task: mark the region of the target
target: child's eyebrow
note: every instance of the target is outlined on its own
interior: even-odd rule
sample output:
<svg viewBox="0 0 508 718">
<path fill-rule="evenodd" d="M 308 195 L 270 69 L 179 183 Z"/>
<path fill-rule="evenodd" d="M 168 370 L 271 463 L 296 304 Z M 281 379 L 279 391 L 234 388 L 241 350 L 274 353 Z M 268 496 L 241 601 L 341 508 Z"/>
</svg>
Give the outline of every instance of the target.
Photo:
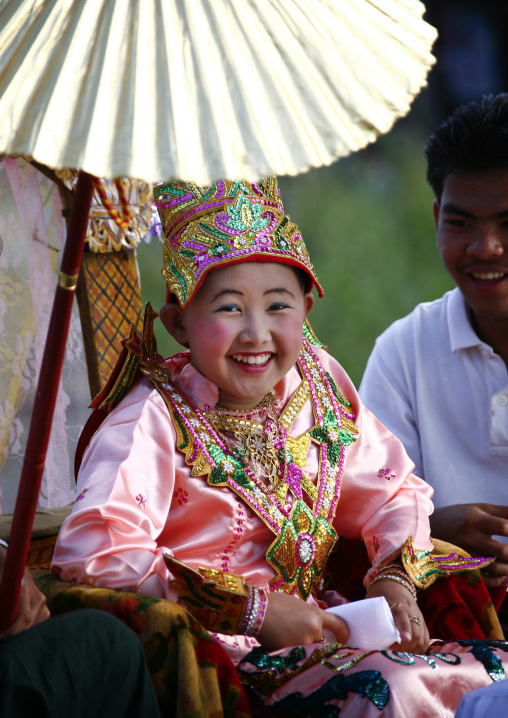
<svg viewBox="0 0 508 718">
<path fill-rule="evenodd" d="M 276 288 L 265 291 L 264 294 L 265 295 L 272 293 L 281 293 L 290 295 L 293 298 L 295 298 L 293 293 L 289 290 L 281 287 L 282 288 Z"/>
<path fill-rule="evenodd" d="M 215 295 L 212 298 L 210 303 L 212 303 L 218 298 L 225 294 L 236 294 L 242 296 L 245 294 L 239 290 L 231 289 L 223 289 Z M 294 294 L 289 290 L 285 288 L 274 288 L 265 291 L 264 296 L 274 293 L 281 293 L 290 295 L 294 300 Z"/>
<path fill-rule="evenodd" d="M 216 299 L 225 294 L 237 294 L 241 296 L 243 296 L 243 292 L 239 290 L 231 289 L 224 289 L 219 292 L 211 299 L 211 303 L 213 303 Z"/>
</svg>

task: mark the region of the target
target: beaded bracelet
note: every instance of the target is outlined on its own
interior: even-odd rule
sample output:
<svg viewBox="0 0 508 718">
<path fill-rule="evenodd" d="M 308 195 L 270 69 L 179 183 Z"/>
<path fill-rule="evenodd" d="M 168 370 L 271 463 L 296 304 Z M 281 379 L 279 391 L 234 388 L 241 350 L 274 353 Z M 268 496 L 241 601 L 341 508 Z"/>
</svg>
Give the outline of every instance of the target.
<svg viewBox="0 0 508 718">
<path fill-rule="evenodd" d="M 411 577 L 406 572 L 403 567 L 393 567 L 389 566 L 385 571 L 390 574 L 394 574 L 398 576 L 408 584 L 409 590 L 415 599 L 416 600 L 417 587 Z M 383 574 L 383 571 L 380 572 Z"/>
<path fill-rule="evenodd" d="M 253 633 L 254 627 L 259 609 L 260 603 L 259 591 L 257 587 L 253 586 L 252 589 L 253 593 L 253 597 L 251 609 L 248 615 L 247 624 L 245 630 L 245 635 L 251 636 Z"/>
<path fill-rule="evenodd" d="M 266 589 L 258 588 L 259 598 L 259 606 L 258 610 L 252 631 L 252 635 L 253 637 L 257 636 L 263 624 L 265 616 L 267 605 L 268 599 Z"/>
<path fill-rule="evenodd" d="M 412 588 L 408 588 L 412 594 L 416 589 L 417 587 L 411 577 L 406 572 L 403 567 L 398 564 L 390 564 L 380 569 L 375 575 L 373 580 L 382 576 L 390 575 L 394 575 L 398 576 L 401 580 L 408 584 Z"/>
<path fill-rule="evenodd" d="M 254 587 L 250 585 L 247 586 L 248 596 L 247 601 L 245 607 L 244 613 L 237 630 L 239 635 L 245 635 L 250 615 L 251 615 L 254 597 Z"/>
<path fill-rule="evenodd" d="M 263 623 L 266 611 L 267 601 L 267 594 L 264 589 L 248 585 L 249 597 L 246 606 L 244 615 L 238 629 L 239 634 L 255 637 L 259 632 Z"/>
<path fill-rule="evenodd" d="M 416 590 L 414 585 L 409 578 L 393 573 L 381 573 L 376 576 L 372 581 L 370 585 L 375 585 L 373 584 L 382 580 L 390 580 L 398 583 L 404 586 L 411 594 L 415 601 L 417 597 L 416 594 Z"/>
<path fill-rule="evenodd" d="M 414 583 L 411 578 L 401 566 L 394 565 L 390 565 L 382 568 L 377 573 L 376 577 L 382 575 L 388 574 L 392 574 L 397 575 L 404 580 L 412 584 Z"/>
</svg>

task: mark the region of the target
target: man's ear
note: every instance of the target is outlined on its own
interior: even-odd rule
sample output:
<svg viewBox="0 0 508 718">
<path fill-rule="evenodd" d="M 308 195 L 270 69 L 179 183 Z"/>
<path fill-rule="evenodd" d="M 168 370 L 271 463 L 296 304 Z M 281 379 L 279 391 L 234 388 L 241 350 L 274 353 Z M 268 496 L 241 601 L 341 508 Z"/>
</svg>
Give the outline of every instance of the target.
<svg viewBox="0 0 508 718">
<path fill-rule="evenodd" d="M 183 313 L 178 304 L 174 303 L 166 303 L 161 309 L 159 313 L 160 318 L 164 326 L 168 332 L 177 342 L 186 347 L 188 346 L 187 333 L 184 322 Z"/>
<path fill-rule="evenodd" d="M 433 208 L 434 219 L 435 223 L 436 229 L 438 228 L 439 217 L 440 211 L 440 205 L 437 199 L 434 199 Z"/>
</svg>

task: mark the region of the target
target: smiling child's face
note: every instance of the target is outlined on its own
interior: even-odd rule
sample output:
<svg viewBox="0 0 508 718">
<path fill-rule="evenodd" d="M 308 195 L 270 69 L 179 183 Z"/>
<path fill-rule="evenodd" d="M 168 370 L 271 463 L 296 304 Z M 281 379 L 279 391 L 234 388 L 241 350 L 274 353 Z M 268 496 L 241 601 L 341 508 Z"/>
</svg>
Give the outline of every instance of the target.
<svg viewBox="0 0 508 718">
<path fill-rule="evenodd" d="M 304 292 L 296 272 L 289 266 L 277 263 L 248 262 L 229 266 L 211 271 L 189 305 L 182 311 L 176 305 L 166 304 L 160 314 L 163 323 L 176 340 L 190 347 L 193 367 L 219 387 L 219 405 L 232 409 L 247 410 L 257 405 L 294 365 L 302 347 L 302 326 L 313 304 L 313 294 Z"/>
</svg>

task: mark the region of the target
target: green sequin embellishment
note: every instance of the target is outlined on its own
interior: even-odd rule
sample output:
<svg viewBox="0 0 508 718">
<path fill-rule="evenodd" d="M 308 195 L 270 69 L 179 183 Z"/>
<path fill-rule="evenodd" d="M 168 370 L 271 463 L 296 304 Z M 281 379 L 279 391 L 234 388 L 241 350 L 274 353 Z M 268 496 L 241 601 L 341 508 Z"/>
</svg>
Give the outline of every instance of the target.
<svg viewBox="0 0 508 718">
<path fill-rule="evenodd" d="M 250 481 L 244 473 L 241 462 L 233 456 L 229 454 L 225 454 L 218 445 L 210 443 L 206 445 L 209 453 L 216 465 L 213 469 L 208 480 L 210 484 L 216 485 L 225 484 L 231 479 L 241 486 L 250 486 Z"/>
<path fill-rule="evenodd" d="M 181 289 L 183 300 L 185 303 L 187 296 L 187 287 L 185 279 L 183 275 L 179 271 L 174 264 L 172 260 L 168 256 L 167 260 L 172 273 L 177 279 Z"/>
<path fill-rule="evenodd" d="M 189 444 L 189 435 L 186 426 L 177 412 L 173 412 L 172 415 L 178 424 L 183 436 L 183 440 L 178 444 L 177 448 L 182 452 Z"/>
<path fill-rule="evenodd" d="M 222 241 L 221 245 L 216 245 L 216 247 L 220 246 L 224 249 L 220 252 L 223 253 L 229 250 L 228 244 L 227 243 L 228 237 L 225 233 L 221 232 L 215 228 L 200 222 L 198 222 L 199 228 L 206 234 L 208 234 Z"/>
<path fill-rule="evenodd" d="M 242 195 L 239 195 L 234 206 L 228 205 L 227 210 L 228 218 L 224 223 L 226 226 L 238 231 L 245 232 L 251 229 L 257 232 L 265 228 L 268 224 L 270 220 L 262 218 L 262 205 L 259 203 L 252 203 Z"/>
<path fill-rule="evenodd" d="M 239 191 L 243 193 L 244 195 L 248 195 L 249 191 L 243 181 L 239 180 L 236 180 L 231 186 L 231 188 L 228 197 L 232 197 Z"/>
<path fill-rule="evenodd" d="M 229 251 L 229 248 L 227 244 L 223 243 L 218 243 L 213 246 L 212 251 L 213 255 L 215 256 L 219 256 L 219 257 L 223 255 Z"/>
<path fill-rule="evenodd" d="M 303 335 L 306 340 L 311 344 L 318 347 L 322 348 L 323 344 L 317 339 L 311 330 L 306 320 L 303 325 Z M 347 402 L 345 406 L 351 406 L 351 402 Z M 326 374 L 329 380 L 330 378 L 329 374 Z M 333 382 L 331 382 L 332 390 L 333 388 Z"/>
<path fill-rule="evenodd" d="M 209 198 L 210 197 L 214 194 L 217 188 L 217 183 L 213 183 L 209 188 L 205 194 L 201 197 L 201 200 L 202 204 L 205 204 Z"/>
<path fill-rule="evenodd" d="M 324 419 L 324 427 L 319 427 L 311 431 L 310 435 L 320 443 L 325 443 L 327 446 L 327 456 L 330 463 L 335 466 L 340 456 L 341 446 L 348 446 L 356 440 L 349 431 L 339 427 L 335 416 L 332 410 L 327 409 Z"/>
<path fill-rule="evenodd" d="M 260 668 L 272 669 L 279 674 L 288 669 L 293 670 L 297 667 L 297 663 L 305 657 L 305 651 L 303 647 L 295 647 L 285 656 L 270 656 L 264 648 L 256 647 L 242 659 L 242 663 L 250 663 Z"/>
<path fill-rule="evenodd" d="M 155 187 L 153 191 L 154 197 L 156 199 L 159 195 L 167 193 L 172 194 L 178 197 L 182 197 L 185 193 L 182 189 L 176 189 L 172 184 L 168 184 L 161 187 Z"/>
<path fill-rule="evenodd" d="M 315 692 L 305 697 L 298 692 L 292 694 L 275 704 L 276 709 L 284 710 L 285 714 L 310 718 L 337 718 L 341 711 L 340 707 L 327 704 L 329 700 L 346 700 L 350 693 L 355 693 L 362 697 L 369 699 L 379 710 L 383 710 L 387 705 L 390 695 L 388 684 L 382 677 L 379 671 L 361 671 L 347 676 L 343 674 L 335 675 Z"/>
<path fill-rule="evenodd" d="M 505 678 L 505 672 L 501 661 L 494 653 L 492 648 L 498 648 L 508 653 L 508 644 L 504 642 L 498 641 L 466 640 L 460 640 L 456 642 L 463 647 L 471 646 L 471 652 L 476 659 L 481 662 L 489 675 L 494 682 L 500 681 Z"/>
<path fill-rule="evenodd" d="M 344 406 L 348 408 L 352 407 L 352 403 L 345 398 L 338 389 L 337 385 L 329 373 L 325 371 L 325 374 L 329 382 L 333 392 L 338 401 Z"/>
<path fill-rule="evenodd" d="M 337 539 L 337 535 L 333 528 L 323 516 L 314 517 L 309 508 L 301 500 L 296 503 L 291 516 L 283 522 L 279 538 L 271 545 L 266 555 L 271 564 L 277 569 L 286 583 L 291 584 L 296 583 L 301 596 L 305 599 L 309 596 L 315 582 L 321 575 L 325 567 L 330 553 Z M 313 542 L 313 547 L 307 555 L 298 540 L 304 536 L 308 547 Z"/>
<path fill-rule="evenodd" d="M 394 651 L 390 653 L 385 649 L 381 649 L 380 653 L 392 661 L 400 664 L 401 665 L 412 665 L 415 663 L 415 659 L 414 655 L 407 652 L 402 652 Z"/>
</svg>

